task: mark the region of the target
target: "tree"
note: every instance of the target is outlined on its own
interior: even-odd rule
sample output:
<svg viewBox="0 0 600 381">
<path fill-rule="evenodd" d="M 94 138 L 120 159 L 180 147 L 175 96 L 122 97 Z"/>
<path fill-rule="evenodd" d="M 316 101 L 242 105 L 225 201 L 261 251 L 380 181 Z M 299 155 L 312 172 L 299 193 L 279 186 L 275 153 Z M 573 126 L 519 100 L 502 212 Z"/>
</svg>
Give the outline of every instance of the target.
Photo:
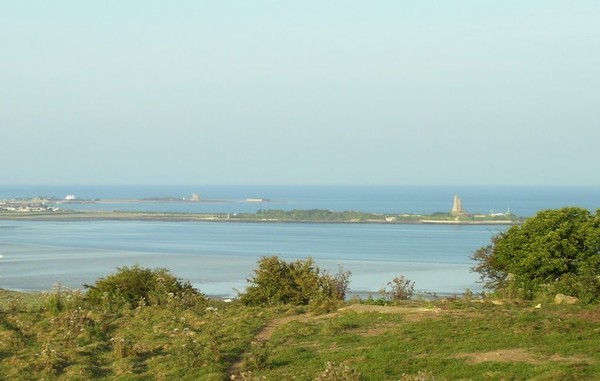
<svg viewBox="0 0 600 381">
<path fill-rule="evenodd" d="M 600 211 L 594 215 L 587 210 L 574 207 L 567 207 L 562 209 L 542 211 L 521 225 L 512 227 L 507 231 L 493 237 L 491 244 L 476 251 L 472 257 L 478 264 L 473 267 L 473 271 L 478 272 L 486 287 L 498 291 L 513 290 L 525 298 L 532 298 L 547 290 L 561 292 L 582 298 L 588 301 L 600 300 L 600 215 Z"/>
</svg>

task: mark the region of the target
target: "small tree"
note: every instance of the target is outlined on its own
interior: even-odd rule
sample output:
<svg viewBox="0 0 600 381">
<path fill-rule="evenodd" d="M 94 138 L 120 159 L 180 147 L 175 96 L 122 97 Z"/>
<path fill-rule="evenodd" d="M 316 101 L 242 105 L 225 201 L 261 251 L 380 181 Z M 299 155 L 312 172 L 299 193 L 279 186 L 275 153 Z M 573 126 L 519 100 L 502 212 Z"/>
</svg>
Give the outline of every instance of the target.
<svg viewBox="0 0 600 381">
<path fill-rule="evenodd" d="M 399 277 L 395 277 L 392 281 L 387 283 L 387 287 L 389 287 L 389 291 L 386 287 L 382 291 L 386 298 L 390 301 L 410 300 L 414 293 L 414 282 L 411 281 L 403 275 Z"/>
</svg>

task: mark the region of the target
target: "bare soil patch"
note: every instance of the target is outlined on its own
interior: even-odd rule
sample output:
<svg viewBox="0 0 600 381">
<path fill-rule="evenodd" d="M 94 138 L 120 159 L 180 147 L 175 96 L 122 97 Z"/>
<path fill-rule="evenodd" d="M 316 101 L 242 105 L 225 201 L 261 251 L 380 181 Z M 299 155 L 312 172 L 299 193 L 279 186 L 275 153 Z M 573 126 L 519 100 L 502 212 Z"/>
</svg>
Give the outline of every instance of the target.
<svg viewBox="0 0 600 381">
<path fill-rule="evenodd" d="M 389 324 L 379 325 L 375 327 L 372 328 L 355 331 L 355 333 L 363 337 L 374 337 L 383 335 L 395 329 L 398 325 L 397 324 L 393 324 Z"/>
<path fill-rule="evenodd" d="M 338 313 L 329 313 L 331 314 L 319 315 L 292 315 L 280 318 L 275 319 L 269 322 L 263 329 L 259 331 L 255 337 L 255 341 L 259 342 L 264 341 L 268 341 L 271 337 L 275 330 L 279 327 L 293 321 L 304 322 L 316 321 L 321 320 L 327 319 L 339 315 Z"/>
<path fill-rule="evenodd" d="M 485 362 L 524 362 L 530 364 L 538 364 L 542 362 L 537 356 L 525 349 L 519 348 L 514 349 L 506 349 L 486 352 L 458 354 L 454 357 L 463 359 L 467 362 L 473 364 L 477 364 Z"/>
<path fill-rule="evenodd" d="M 565 357 L 557 354 L 550 356 L 546 356 L 534 353 L 524 348 L 515 348 L 511 349 L 505 349 L 486 352 L 457 354 L 455 358 L 463 359 L 470 364 L 477 364 L 485 362 L 506 362 L 510 363 L 517 362 L 523 362 L 529 364 L 536 365 L 551 362 L 559 362 L 569 364 L 589 364 L 593 361 L 588 358 L 577 356 Z"/>
<path fill-rule="evenodd" d="M 600 323 L 600 307 L 594 310 L 584 311 L 580 313 L 580 316 L 589 321 L 596 323 Z"/>
<path fill-rule="evenodd" d="M 393 314 L 414 315 L 421 317 L 428 317 L 442 312 L 442 309 L 436 307 L 432 308 L 416 307 L 394 306 L 365 305 L 363 304 L 353 304 L 346 307 L 344 307 L 338 310 L 340 312 L 348 311 L 352 311 L 358 313 L 368 313 L 372 312 Z"/>
</svg>

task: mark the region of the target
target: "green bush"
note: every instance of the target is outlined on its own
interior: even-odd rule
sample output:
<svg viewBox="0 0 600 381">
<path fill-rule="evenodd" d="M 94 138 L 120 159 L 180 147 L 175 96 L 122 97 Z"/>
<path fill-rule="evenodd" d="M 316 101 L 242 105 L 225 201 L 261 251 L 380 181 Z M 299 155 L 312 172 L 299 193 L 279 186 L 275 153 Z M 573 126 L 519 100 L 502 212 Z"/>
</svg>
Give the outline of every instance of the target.
<svg viewBox="0 0 600 381">
<path fill-rule="evenodd" d="M 340 270 L 339 274 L 332 276 L 316 267 L 312 258 L 291 262 L 287 262 L 276 256 L 262 257 L 258 263 L 258 269 L 254 270 L 255 276 L 248 280 L 250 284 L 240 296 L 241 301 L 247 305 L 275 305 L 279 304 L 306 305 L 312 304 L 323 305 L 325 301 L 336 300 L 344 300 L 349 282 L 350 273 Z"/>
<path fill-rule="evenodd" d="M 541 211 L 534 217 L 529 219 L 522 225 L 513 227 L 492 238 L 491 244 L 476 251 L 472 257 L 478 263 L 472 270 L 479 273 L 486 286 L 500 294 L 505 294 L 532 299 L 550 291 L 558 291 L 565 294 L 578 297 L 588 302 L 600 301 L 599 285 L 600 265 L 600 213 L 593 214 L 582 208 L 567 207 L 562 209 Z"/>
<path fill-rule="evenodd" d="M 134 308 L 141 305 L 165 305 L 171 303 L 191 306 L 205 297 L 188 282 L 184 282 L 170 274 L 168 270 L 160 268 L 154 269 L 145 268 L 135 265 L 131 267 L 118 268 L 117 273 L 100 279 L 93 285 L 83 285 L 88 289 L 87 300 L 93 304 L 100 305 L 110 308 L 119 308 L 123 307 Z"/>
</svg>

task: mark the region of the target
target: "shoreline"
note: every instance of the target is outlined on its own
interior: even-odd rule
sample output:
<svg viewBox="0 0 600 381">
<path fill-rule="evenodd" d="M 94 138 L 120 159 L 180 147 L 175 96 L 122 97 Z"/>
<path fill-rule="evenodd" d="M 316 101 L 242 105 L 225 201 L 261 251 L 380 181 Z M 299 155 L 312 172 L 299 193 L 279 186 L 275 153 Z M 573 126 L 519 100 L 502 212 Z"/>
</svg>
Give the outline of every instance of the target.
<svg viewBox="0 0 600 381">
<path fill-rule="evenodd" d="M 522 223 L 522 219 L 516 220 L 495 220 L 491 219 L 483 220 L 430 219 L 417 217 L 430 217 L 428 216 L 395 216 L 391 217 L 382 215 L 380 219 L 365 218 L 341 219 L 322 219 L 262 218 L 254 214 L 209 213 L 211 214 L 189 213 L 136 212 L 76 211 L 59 211 L 61 212 L 41 213 L 34 212 L 28 213 L 0 213 L 0 221 L 62 221 L 66 222 L 79 221 L 146 221 L 169 222 L 186 222 L 257 223 L 293 223 L 316 224 L 383 224 L 387 225 L 406 224 L 465 225 L 516 225 Z"/>
</svg>

